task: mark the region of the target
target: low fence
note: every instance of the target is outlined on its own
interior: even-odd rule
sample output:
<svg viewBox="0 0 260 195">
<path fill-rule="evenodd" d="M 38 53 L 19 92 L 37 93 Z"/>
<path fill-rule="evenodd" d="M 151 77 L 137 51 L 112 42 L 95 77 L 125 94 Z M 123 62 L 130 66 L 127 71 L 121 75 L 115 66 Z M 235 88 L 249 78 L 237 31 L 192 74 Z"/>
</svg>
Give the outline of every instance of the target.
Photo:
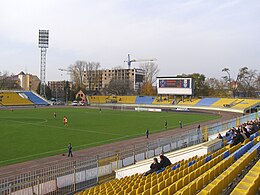
<svg viewBox="0 0 260 195">
<path fill-rule="evenodd" d="M 239 117 L 233 119 L 220 123 L 218 123 L 211 125 L 208 126 L 206 132 L 207 132 L 207 136 L 213 135 L 226 130 L 230 128 L 238 126 L 240 124 L 247 123 L 245 122 L 250 121 L 260 117 L 260 111 L 253 113 Z"/>
<path fill-rule="evenodd" d="M 225 122 L 203 127 L 199 129 L 193 129 L 188 132 L 186 132 L 177 137 L 169 136 L 171 137 L 160 138 L 156 140 L 129 146 L 122 148 L 117 151 L 112 151 L 100 154 L 98 156 L 86 157 L 82 157 L 76 160 L 69 160 L 68 162 L 56 163 L 41 169 L 34 170 L 20 174 L 15 175 L 5 178 L 0 178 L 0 194 L 5 195 L 9 194 L 14 195 L 41 195 L 45 194 L 52 195 L 58 195 L 71 194 L 84 189 L 104 182 L 112 178 L 114 178 L 116 169 L 128 166 L 140 161 L 157 156 L 161 153 L 171 152 L 186 147 L 201 143 L 207 140 L 208 136 L 227 129 L 236 126 L 249 120 L 252 120 L 260 116 L 260 112 L 258 112 L 227 121 Z"/>
</svg>

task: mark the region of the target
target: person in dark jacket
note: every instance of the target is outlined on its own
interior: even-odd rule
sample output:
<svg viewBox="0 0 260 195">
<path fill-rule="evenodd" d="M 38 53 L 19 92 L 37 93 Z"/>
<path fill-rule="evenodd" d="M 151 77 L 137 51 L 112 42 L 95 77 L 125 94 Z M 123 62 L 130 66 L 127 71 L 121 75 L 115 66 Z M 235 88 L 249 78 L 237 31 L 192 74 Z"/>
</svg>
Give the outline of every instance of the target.
<svg viewBox="0 0 260 195">
<path fill-rule="evenodd" d="M 156 158 L 152 159 L 155 161 L 150 165 L 150 170 L 145 173 L 144 176 L 146 176 L 150 174 L 159 170 L 160 170 L 160 164 L 158 163 L 158 159 Z"/>
<path fill-rule="evenodd" d="M 68 148 L 68 157 L 73 157 L 72 150 L 72 145 L 73 144 L 69 143 Z"/>
<path fill-rule="evenodd" d="M 243 143 L 244 142 L 244 138 L 243 137 L 240 133 L 239 131 L 235 131 L 235 135 L 233 139 L 234 141 L 233 140 L 233 145 L 237 145 L 239 143 Z"/>
<path fill-rule="evenodd" d="M 246 136 L 248 139 L 250 136 L 250 134 L 244 127 L 243 132 Z"/>
<path fill-rule="evenodd" d="M 160 156 L 160 165 L 161 169 L 166 167 L 170 165 L 171 165 L 171 161 L 165 156 L 162 154 Z"/>
</svg>

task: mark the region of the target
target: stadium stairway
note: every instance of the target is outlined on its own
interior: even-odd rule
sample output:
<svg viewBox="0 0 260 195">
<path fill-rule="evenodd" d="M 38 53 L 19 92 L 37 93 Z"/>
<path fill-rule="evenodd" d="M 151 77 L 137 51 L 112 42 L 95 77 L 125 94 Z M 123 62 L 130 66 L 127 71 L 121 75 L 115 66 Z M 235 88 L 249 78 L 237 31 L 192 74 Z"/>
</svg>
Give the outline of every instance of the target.
<svg viewBox="0 0 260 195">
<path fill-rule="evenodd" d="M 49 105 L 49 103 L 39 96 L 38 96 L 32 92 L 31 91 L 28 91 L 24 92 L 20 92 L 18 93 L 25 94 L 28 98 L 28 99 L 36 105 L 45 106 Z"/>
<path fill-rule="evenodd" d="M 145 177 L 141 174 L 137 174 L 120 179 L 116 179 L 106 183 L 88 189 L 77 194 L 78 195 L 85 195 L 100 194 L 113 195 L 111 194 L 122 195 L 126 194 L 133 195 L 164 195 L 179 194 L 186 195 L 199 193 L 200 194 L 217 194 L 221 192 L 221 190 L 226 188 L 230 182 L 232 182 L 243 169 L 245 165 L 251 162 L 260 152 L 260 146 L 258 134 L 256 134 L 252 137 L 255 137 L 251 142 L 249 137 L 243 144 L 240 143 L 232 147 L 228 145 L 218 150 L 213 153 L 209 153 L 200 157 L 195 156 L 187 160 L 183 160 L 166 167 L 164 170 L 153 173 Z M 250 189 L 255 189 L 257 184 L 258 183 L 251 185 Z"/>
<path fill-rule="evenodd" d="M 0 105 L 5 106 L 33 106 L 34 104 L 29 100 L 15 92 L 0 92 Z"/>
<path fill-rule="evenodd" d="M 232 103 L 237 99 L 227 98 L 221 98 L 210 106 L 214 107 L 218 107 L 222 108 L 226 107 L 230 107 L 234 104 Z"/>
<path fill-rule="evenodd" d="M 255 165 L 253 167 L 245 176 L 234 189 L 230 194 L 233 195 L 244 195 L 257 194 L 258 191 L 257 186 L 259 187 L 260 185 L 260 158 Z"/>
<path fill-rule="evenodd" d="M 209 106 L 209 107 L 220 99 L 221 98 L 204 98 L 199 101 L 199 102 L 194 105 L 196 106 Z"/>
<path fill-rule="evenodd" d="M 109 96 L 89 96 L 89 99 L 90 103 L 106 103 L 106 100 L 109 99 Z"/>
<path fill-rule="evenodd" d="M 116 96 L 117 103 L 128 104 L 134 104 L 136 101 L 136 96 Z"/>
<path fill-rule="evenodd" d="M 177 105 L 192 106 L 196 105 L 197 103 L 201 101 L 201 99 L 198 99 L 194 98 L 194 100 L 193 98 L 191 102 L 189 99 L 184 99 L 184 103 L 183 101 L 179 101 L 179 103 Z"/>
<path fill-rule="evenodd" d="M 260 105 L 260 100 L 244 99 L 245 100 L 241 101 L 233 106 L 232 107 L 232 108 L 239 109 L 245 109 L 256 105 Z"/>
<path fill-rule="evenodd" d="M 136 98 L 136 102 L 134 103 L 139 104 L 152 104 L 153 102 L 156 97 L 154 96 L 137 96 Z"/>
<path fill-rule="evenodd" d="M 221 174 L 216 177 L 212 179 L 208 185 L 206 183 L 206 187 L 198 194 L 203 195 L 207 195 L 220 194 L 227 190 L 228 188 L 233 182 L 243 171 L 260 153 L 260 143 L 258 138 L 258 143 L 256 138 L 253 140 L 246 144 L 238 150 L 232 155 L 227 158 L 227 160 L 231 159 L 232 162 L 229 167 L 226 167 L 226 168 Z M 251 180 L 252 183 L 248 185 L 246 189 L 243 189 L 243 194 L 254 194 L 258 191 L 259 185 L 259 174 L 260 172 L 257 172 L 258 176 L 254 179 L 256 180 Z M 241 195 L 241 191 L 239 189 L 239 185 L 237 188 L 238 189 L 233 192 L 233 194 L 239 194 L 234 192 L 239 191 Z M 240 187 L 244 188 L 243 187 L 243 185 L 241 183 Z M 258 181 L 256 182 L 252 182 L 253 181 Z M 254 191 L 254 193 L 250 192 Z M 206 172 L 205 175 L 207 174 Z"/>
</svg>

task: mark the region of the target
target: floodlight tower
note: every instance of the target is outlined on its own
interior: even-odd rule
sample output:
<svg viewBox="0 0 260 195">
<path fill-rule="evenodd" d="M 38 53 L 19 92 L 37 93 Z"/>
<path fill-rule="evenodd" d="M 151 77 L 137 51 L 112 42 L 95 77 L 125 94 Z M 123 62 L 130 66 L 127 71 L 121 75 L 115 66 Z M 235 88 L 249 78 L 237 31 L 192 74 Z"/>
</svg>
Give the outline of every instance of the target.
<svg viewBox="0 0 260 195">
<path fill-rule="evenodd" d="M 49 38 L 49 30 L 39 30 L 39 46 L 41 53 L 40 71 L 40 78 L 41 82 L 40 89 L 40 95 L 46 97 L 45 91 L 45 87 L 46 83 L 45 84 L 46 72 L 46 55 L 48 46 Z"/>
</svg>

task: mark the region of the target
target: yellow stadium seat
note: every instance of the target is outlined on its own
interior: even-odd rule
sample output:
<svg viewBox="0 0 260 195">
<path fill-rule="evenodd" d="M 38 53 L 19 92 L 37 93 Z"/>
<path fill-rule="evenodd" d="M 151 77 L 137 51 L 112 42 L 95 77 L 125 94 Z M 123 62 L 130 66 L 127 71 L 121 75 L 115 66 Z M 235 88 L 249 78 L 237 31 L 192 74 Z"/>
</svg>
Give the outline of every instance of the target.
<svg viewBox="0 0 260 195">
<path fill-rule="evenodd" d="M 171 182 L 173 183 L 177 181 L 177 175 L 173 175 L 171 178 Z"/>
<path fill-rule="evenodd" d="M 168 194 L 173 194 L 177 191 L 176 188 L 176 182 L 172 184 L 168 187 Z"/>
<path fill-rule="evenodd" d="M 136 190 L 137 194 L 142 194 L 140 193 L 144 192 L 144 186 L 139 186 L 141 187 L 137 188 L 137 192 Z"/>
<path fill-rule="evenodd" d="M 183 179 L 179 179 L 176 183 L 176 191 L 177 191 L 183 187 Z"/>
<path fill-rule="evenodd" d="M 151 183 L 148 183 L 144 185 L 144 191 L 148 189 L 150 189 L 151 185 Z"/>
<path fill-rule="evenodd" d="M 168 195 L 168 188 L 166 188 L 164 189 L 160 192 L 160 195 Z"/>
<path fill-rule="evenodd" d="M 151 187 L 150 192 L 152 194 L 156 194 L 158 191 L 158 185 L 155 185 Z"/>
<path fill-rule="evenodd" d="M 172 182 L 171 183 L 171 178 L 167 178 L 165 181 L 165 186 L 168 187 Z"/>
<path fill-rule="evenodd" d="M 188 184 L 189 182 L 189 176 L 187 175 L 182 178 L 183 184 L 182 185 L 184 186 Z"/>
<path fill-rule="evenodd" d="M 192 195 L 196 193 L 196 182 L 191 182 L 189 186 L 189 194 Z"/>
<path fill-rule="evenodd" d="M 156 179 L 151 182 L 151 186 L 153 186 L 157 184 L 158 183 Z"/>
<path fill-rule="evenodd" d="M 198 177 L 196 183 L 196 190 L 198 191 L 202 189 L 203 187 L 203 177 Z"/>
<path fill-rule="evenodd" d="M 161 183 L 159 182 L 163 181 L 163 176 L 161 176 L 157 179 L 157 183 Z"/>
<path fill-rule="evenodd" d="M 160 191 L 164 189 L 165 187 L 165 181 L 163 181 L 159 183 L 158 186 L 158 191 Z"/>
<path fill-rule="evenodd" d="M 150 195 L 150 188 L 146 190 L 141 194 L 144 195 Z"/>
</svg>

